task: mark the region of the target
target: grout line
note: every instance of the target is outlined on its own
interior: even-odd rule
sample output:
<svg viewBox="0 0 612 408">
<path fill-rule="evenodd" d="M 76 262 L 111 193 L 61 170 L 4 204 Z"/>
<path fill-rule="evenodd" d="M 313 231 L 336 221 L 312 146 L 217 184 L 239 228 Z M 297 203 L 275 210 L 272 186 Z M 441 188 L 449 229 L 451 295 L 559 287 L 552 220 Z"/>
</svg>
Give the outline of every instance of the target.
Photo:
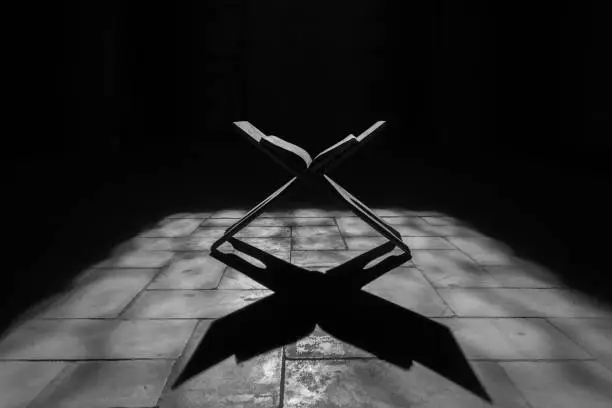
<svg viewBox="0 0 612 408">
<path fill-rule="evenodd" d="M 67 362 L 69 361 L 62 361 L 66 363 L 66 366 L 62 368 L 58 374 L 35 395 L 30 402 L 26 403 L 25 407 L 28 408 L 34 406 L 35 403 L 38 404 L 42 401 L 41 397 L 48 397 L 58 385 L 62 384 L 75 369 L 79 362 L 75 361 Z"/>
<path fill-rule="evenodd" d="M 186 354 L 192 343 L 196 334 L 201 323 L 201 319 L 197 319 L 196 323 L 189 337 L 188 337 L 182 350 L 176 358 L 175 358 L 169 373 L 166 379 L 162 388 L 158 402 L 167 394 L 172 384 L 181 373 L 176 371 L 184 369 L 184 367 L 179 367 L 182 363 L 184 358 L 186 358 Z"/>
<path fill-rule="evenodd" d="M 227 264 L 224 268 L 220 278 L 214 290 L 220 290 L 219 287 L 225 277 L 227 272 L 230 267 Z"/>
<path fill-rule="evenodd" d="M 123 317 L 124 313 L 139 299 L 143 296 L 150 284 L 158 278 L 166 269 L 174 258 L 175 254 L 174 253 L 167 262 L 162 266 L 158 270 L 147 284 L 131 299 L 117 315 L 119 317 Z"/>
<path fill-rule="evenodd" d="M 346 241 L 346 237 L 343 235 L 338 222 L 337 217 L 333 217 L 333 219 L 341 237 L 345 247 L 345 250 L 350 250 Z"/>
<path fill-rule="evenodd" d="M 279 397 L 279 403 L 278 407 L 283 408 L 284 404 L 285 383 L 286 377 L 286 363 L 287 359 L 285 355 L 285 349 L 286 345 L 281 348 L 281 374 L 280 378 Z"/>
<path fill-rule="evenodd" d="M 497 362 L 496 363 L 496 364 L 502 371 L 505 376 L 507 381 L 516 392 L 518 396 L 519 395 L 522 396 L 523 402 L 525 403 L 527 408 L 535 408 L 528 399 L 526 395 L 521 389 L 518 384 L 516 384 L 503 366 Z M 492 394 L 490 398 L 493 398 Z"/>
<path fill-rule="evenodd" d="M 450 311 L 452 315 L 451 317 L 457 317 L 457 313 L 455 311 L 439 292 L 437 287 L 431 281 L 416 263 L 412 260 L 414 267 L 421 275 L 426 282 L 428 282 L 438 297 L 446 307 L 446 310 Z"/>
<path fill-rule="evenodd" d="M 557 331 L 561 336 L 567 339 L 570 343 L 574 344 L 577 348 L 581 350 L 594 359 L 598 360 L 598 357 L 593 355 L 591 352 L 578 341 L 576 340 L 563 330 L 552 322 L 549 317 L 544 318 L 544 319 L 548 324 L 548 325 L 553 327 L 553 330 Z"/>
</svg>

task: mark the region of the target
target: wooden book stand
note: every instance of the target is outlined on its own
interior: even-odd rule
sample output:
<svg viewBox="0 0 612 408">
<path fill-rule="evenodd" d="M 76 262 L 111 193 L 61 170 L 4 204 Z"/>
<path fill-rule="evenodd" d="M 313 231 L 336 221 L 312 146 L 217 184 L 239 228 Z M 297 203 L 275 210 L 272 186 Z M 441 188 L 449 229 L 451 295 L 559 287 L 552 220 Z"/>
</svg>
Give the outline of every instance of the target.
<svg viewBox="0 0 612 408">
<path fill-rule="evenodd" d="M 380 120 L 357 137 L 350 135 L 322 152 L 313 158 L 303 149 L 275 136 L 267 136 L 250 123 L 245 121 L 233 123 L 247 139 L 253 143 L 275 161 L 292 173 L 294 177 L 254 207 L 242 218 L 227 229 L 222 237 L 212 245 L 211 250 L 215 250 L 222 244 L 230 239 L 260 214 L 275 200 L 288 190 L 297 180 L 316 185 L 329 189 L 342 201 L 361 219 L 410 256 L 410 249 L 402 240 L 399 232 L 387 224 L 370 209 L 326 174 L 330 170 L 338 165 L 357 150 L 362 147 L 385 122 Z"/>
</svg>

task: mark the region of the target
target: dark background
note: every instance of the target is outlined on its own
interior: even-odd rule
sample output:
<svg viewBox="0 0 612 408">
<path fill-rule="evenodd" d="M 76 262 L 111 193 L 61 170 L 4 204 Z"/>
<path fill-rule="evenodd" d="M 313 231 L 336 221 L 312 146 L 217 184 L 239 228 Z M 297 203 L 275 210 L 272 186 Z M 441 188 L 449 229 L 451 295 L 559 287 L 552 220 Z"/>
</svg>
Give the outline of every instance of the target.
<svg viewBox="0 0 612 408">
<path fill-rule="evenodd" d="M 233 132 L 231 121 L 248 119 L 266 133 L 278 135 L 315 153 L 350 133 L 358 134 L 377 120 L 388 120 L 387 128 L 367 151 L 361 151 L 336 172 L 337 179 L 372 207 L 393 206 L 444 211 L 474 224 L 478 229 L 511 245 L 517 253 L 555 269 L 572 285 L 605 298 L 612 287 L 607 257 L 611 202 L 608 196 L 611 143 L 609 133 L 609 32 L 602 1 L 559 1 L 547 6 L 524 1 L 494 6 L 484 1 L 393 2 L 389 1 L 233 1 L 133 2 L 110 0 L 29 5 L 10 15 L 15 27 L 8 39 L 11 54 L 6 63 L 12 73 L 5 78 L 10 108 L 3 144 L 5 229 L 8 238 L 2 272 L 3 286 L 8 281 L 2 309 L 9 319 L 35 300 L 58 289 L 84 266 L 106 256 L 111 248 L 160 218 L 174 212 L 201 211 L 252 205 L 287 178 L 286 174 Z"/>
</svg>

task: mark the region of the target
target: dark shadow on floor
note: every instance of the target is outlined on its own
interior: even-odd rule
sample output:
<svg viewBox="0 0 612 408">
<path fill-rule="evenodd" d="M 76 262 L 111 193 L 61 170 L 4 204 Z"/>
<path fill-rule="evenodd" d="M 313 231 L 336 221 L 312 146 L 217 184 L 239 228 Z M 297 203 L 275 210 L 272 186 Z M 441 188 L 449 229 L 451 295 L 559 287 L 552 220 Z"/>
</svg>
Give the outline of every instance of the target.
<svg viewBox="0 0 612 408">
<path fill-rule="evenodd" d="M 384 244 L 323 273 L 301 268 L 279 259 L 237 239 L 231 237 L 229 241 L 236 250 L 262 262 L 266 268 L 256 267 L 235 253 L 226 253 L 216 250 L 211 253 L 213 257 L 248 276 L 275 293 L 213 322 L 173 386 L 178 387 L 188 380 L 229 357 L 235 356 L 238 363 L 299 340 L 312 332 L 317 325 L 334 337 L 366 351 L 381 359 L 404 369 L 409 369 L 415 360 L 481 398 L 491 402 L 490 397 L 474 372 L 450 330 L 439 323 L 363 291 L 362 287 L 411 259 L 409 252 L 385 257 L 395 246 L 391 243 Z M 371 266 L 367 264 L 377 259 L 381 261 Z"/>
</svg>

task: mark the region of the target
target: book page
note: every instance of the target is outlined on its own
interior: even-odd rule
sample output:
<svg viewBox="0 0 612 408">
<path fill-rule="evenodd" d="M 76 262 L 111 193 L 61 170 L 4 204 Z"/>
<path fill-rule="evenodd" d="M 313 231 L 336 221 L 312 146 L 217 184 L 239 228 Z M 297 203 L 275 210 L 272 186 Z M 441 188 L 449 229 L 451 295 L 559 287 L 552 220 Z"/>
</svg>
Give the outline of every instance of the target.
<svg viewBox="0 0 612 408">
<path fill-rule="evenodd" d="M 284 159 L 282 160 L 284 161 L 288 160 L 292 162 L 294 161 L 292 158 L 300 160 L 303 164 L 299 167 L 307 168 L 311 164 L 312 160 L 308 152 L 300 147 L 275 136 L 265 136 L 260 140 L 260 144 L 266 147 Z"/>
<path fill-rule="evenodd" d="M 351 134 L 337 143 L 326 149 L 317 155 L 312 161 L 311 166 L 315 167 L 319 167 L 323 166 L 330 161 L 337 157 L 341 155 L 348 149 L 352 146 L 358 143 L 358 141 L 356 137 Z"/>
</svg>

